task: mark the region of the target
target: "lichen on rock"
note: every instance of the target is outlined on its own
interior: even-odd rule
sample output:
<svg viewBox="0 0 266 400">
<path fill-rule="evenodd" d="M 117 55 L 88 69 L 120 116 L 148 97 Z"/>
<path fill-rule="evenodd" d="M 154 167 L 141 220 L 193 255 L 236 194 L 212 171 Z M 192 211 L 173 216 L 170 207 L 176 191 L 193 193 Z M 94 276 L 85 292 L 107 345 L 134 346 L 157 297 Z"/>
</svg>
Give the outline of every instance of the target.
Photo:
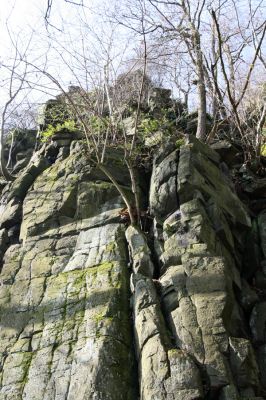
<svg viewBox="0 0 266 400">
<path fill-rule="evenodd" d="M 189 135 L 185 143 L 178 147 L 170 142 L 154 157 L 149 191 L 141 177 L 143 204 L 149 202 L 149 226 L 147 232 L 122 222 L 119 213 L 124 206 L 123 201 L 113 184 L 98 170 L 90 164 L 76 142 L 65 144 L 67 151 L 53 150 L 50 144 L 36 154 L 29 165 L 12 184 L 3 189 L 1 204 L 0 233 L 0 253 L 2 266 L 0 277 L 0 367 L 0 399 L 7 400 L 139 400 L 237 400 L 265 398 L 266 323 L 265 290 L 261 276 L 265 276 L 265 211 L 251 221 L 252 216 L 237 195 L 223 170 L 219 154 Z M 131 193 L 130 179 L 122 164 L 118 162 L 119 154 L 113 154 L 110 166 L 121 185 Z M 253 264 L 246 254 L 246 249 L 257 258 Z"/>
</svg>

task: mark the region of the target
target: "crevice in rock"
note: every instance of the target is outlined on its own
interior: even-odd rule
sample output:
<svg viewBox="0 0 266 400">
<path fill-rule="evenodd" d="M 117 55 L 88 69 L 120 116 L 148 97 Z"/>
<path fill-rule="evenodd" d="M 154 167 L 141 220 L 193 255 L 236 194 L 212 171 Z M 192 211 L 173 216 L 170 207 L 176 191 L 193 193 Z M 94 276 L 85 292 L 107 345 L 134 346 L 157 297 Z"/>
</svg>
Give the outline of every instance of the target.
<svg viewBox="0 0 266 400">
<path fill-rule="evenodd" d="M 190 356 L 197 367 L 199 371 L 200 375 L 201 382 L 203 390 L 204 398 L 204 399 L 208 400 L 209 398 L 210 400 L 212 399 L 208 397 L 210 392 L 211 385 L 210 384 L 210 380 L 207 372 L 206 367 L 204 364 L 199 362 L 193 355 L 194 354 L 190 354 Z M 217 398 L 213 399 L 216 400 L 217 400 Z"/>
<path fill-rule="evenodd" d="M 243 303 L 243 294 L 244 296 L 243 290 L 241 290 L 233 281 L 233 292 L 235 296 L 235 298 L 239 307 L 242 312 L 242 320 L 244 324 L 245 330 L 245 338 L 250 339 L 251 339 L 251 332 L 249 324 L 251 312 L 255 304 L 259 302 L 258 298 L 255 302 L 252 302 L 252 304 L 246 306 L 245 310 L 241 304 L 242 301 Z M 239 337 L 244 337 L 240 335 L 239 335 Z M 242 334 L 244 333 L 243 331 Z"/>
<path fill-rule="evenodd" d="M 132 371 L 133 377 L 132 375 L 133 385 L 137 397 L 139 400 L 141 396 L 140 391 L 139 363 L 137 352 L 136 338 L 135 335 L 136 334 L 135 329 L 134 323 L 135 323 L 134 319 L 133 300 L 134 293 L 131 293 L 130 282 L 131 277 L 133 273 L 132 270 L 132 258 L 130 252 L 130 248 L 125 236 L 124 237 L 124 245 L 126 260 L 126 265 L 128 269 L 128 276 L 129 278 L 127 283 L 128 289 L 128 309 L 130 325 L 130 334 L 132 339 L 132 343 L 130 351 L 131 351 L 132 357 L 133 366 Z"/>
<path fill-rule="evenodd" d="M 161 264 L 157 257 L 154 245 L 154 238 L 150 236 L 147 236 L 147 243 L 150 250 L 150 257 L 152 262 L 154 266 L 154 272 L 153 277 L 156 281 L 157 280 L 160 278 L 161 272 Z"/>
<path fill-rule="evenodd" d="M 1 224 L 2 227 L 8 229 L 8 239 L 5 253 L 11 245 L 20 243 L 20 231 L 23 214 L 22 216 L 23 203 L 29 189 L 37 178 L 41 174 L 55 162 L 59 150 L 49 145 L 46 150 L 44 148 L 41 154 L 40 153 L 39 163 L 37 167 L 33 164 L 29 164 L 28 171 L 27 168 L 23 171 L 11 185 L 6 188 L 10 189 L 4 193 L 1 198 L 1 206 L 6 207 L 10 202 L 14 201 L 13 209 L 10 209 L 11 215 L 7 214 L 4 220 Z M 35 153 L 32 158 L 36 157 Z M 45 154 L 45 156 L 41 155 Z"/>
<path fill-rule="evenodd" d="M 64 242 L 67 237 L 72 241 L 72 237 L 85 230 L 88 231 L 87 237 L 94 236 L 88 252 L 86 246 L 88 242 L 84 241 L 84 247 L 78 248 L 78 255 L 86 256 L 90 251 L 96 254 L 96 257 L 101 258 L 101 261 L 104 265 L 105 260 L 101 253 L 100 245 L 101 235 L 106 235 L 105 229 L 99 229 L 100 233 L 94 235 L 92 228 L 103 226 L 107 226 L 111 223 L 119 223 L 119 213 L 116 218 L 116 212 L 113 208 L 110 213 L 102 214 L 97 213 L 97 204 L 95 210 L 96 219 L 90 219 L 94 225 L 90 225 L 90 221 L 82 218 L 83 214 L 75 215 L 74 210 L 76 206 L 73 194 L 68 203 L 67 199 L 64 206 L 58 212 L 58 206 L 54 213 L 61 213 L 62 220 L 57 219 L 57 214 L 52 217 L 48 205 L 47 215 L 45 214 L 43 224 L 39 223 L 41 219 L 32 222 L 37 222 L 35 236 L 29 236 L 24 247 L 20 249 L 20 254 L 23 258 L 23 252 L 31 252 L 36 245 L 38 254 L 35 260 L 35 253 L 28 255 L 23 264 L 23 269 L 19 278 L 24 286 L 23 276 L 28 277 L 28 273 L 29 263 L 33 260 L 38 261 L 38 257 L 41 259 L 46 250 L 49 250 L 47 274 L 43 280 L 44 272 L 42 269 L 42 264 L 38 265 L 41 270 L 38 277 L 40 277 L 40 288 L 36 286 L 35 290 L 39 290 L 43 292 L 38 294 L 34 303 L 30 300 L 30 307 L 19 305 L 20 301 L 14 301 L 15 305 L 11 304 L 9 308 L 4 305 L 3 312 L 12 316 L 12 313 L 22 320 L 23 318 L 27 322 L 27 317 L 26 313 L 30 313 L 30 317 L 35 318 L 34 325 L 36 332 L 42 332 L 41 339 L 45 342 L 49 333 L 49 326 L 47 334 L 47 325 L 55 323 L 56 336 L 51 338 L 46 351 L 50 353 L 48 359 L 44 361 L 46 369 L 45 375 L 51 385 L 58 371 L 57 359 L 61 357 L 57 350 L 53 361 L 53 354 L 59 345 L 68 344 L 68 340 L 65 340 L 65 333 L 70 335 L 66 337 L 75 337 L 75 340 L 70 339 L 69 343 L 76 343 L 81 339 L 90 339 L 91 343 L 96 343 L 92 349 L 84 348 L 85 355 L 92 353 L 98 357 L 94 365 L 90 364 L 91 371 L 98 366 L 100 370 L 95 395 L 101 392 L 101 385 L 104 385 L 105 373 L 107 382 L 108 376 L 109 360 L 115 364 L 118 360 L 122 360 L 120 369 L 116 370 L 125 378 L 126 386 L 131 390 L 133 386 L 136 390 L 136 394 L 131 395 L 134 400 L 142 396 L 149 398 L 148 394 L 140 394 L 140 384 L 145 385 L 144 379 L 151 379 L 150 389 L 153 383 L 158 386 L 163 398 L 178 396 L 169 389 L 170 381 L 178 381 L 182 373 L 182 364 L 173 355 L 170 356 L 169 350 L 182 348 L 177 353 L 184 353 L 184 358 L 193 360 L 200 373 L 200 378 L 204 391 L 203 399 L 208 400 L 229 399 L 228 395 L 220 389 L 221 382 L 213 384 L 213 377 L 217 373 L 211 369 L 217 366 L 212 364 L 212 359 L 208 359 L 207 347 L 212 345 L 208 342 L 209 334 L 214 336 L 221 345 L 217 351 L 213 353 L 213 357 L 217 357 L 218 361 L 220 356 L 228 362 L 229 368 L 233 369 L 229 355 L 228 344 L 226 348 L 226 340 L 228 342 L 228 336 L 237 336 L 251 340 L 251 329 L 249 325 L 252 310 L 256 304 L 260 304 L 260 301 L 265 299 L 265 291 L 258 293 L 258 288 L 253 286 L 256 275 L 252 272 L 248 277 L 247 292 L 245 295 L 248 299 L 243 299 L 243 294 L 240 290 L 240 274 L 243 275 L 243 270 L 236 271 L 233 264 L 230 272 L 231 263 L 233 243 L 231 237 L 226 238 L 226 232 L 232 232 L 236 241 L 237 254 L 233 254 L 236 259 L 240 260 L 240 253 L 243 253 L 242 244 L 242 236 L 237 240 L 238 232 L 242 229 L 234 226 L 234 221 L 230 224 L 229 218 L 227 214 L 218 214 L 217 219 L 213 218 L 213 226 L 217 228 L 215 232 L 213 232 L 212 226 L 205 212 L 206 210 L 211 220 L 211 210 L 208 210 L 202 196 L 200 196 L 201 188 L 197 186 L 197 181 L 194 188 L 192 180 L 183 186 L 184 194 L 187 189 L 189 193 L 185 200 L 197 197 L 201 201 L 203 201 L 204 209 L 201 215 L 202 219 L 196 220 L 197 216 L 194 209 L 188 209 L 187 213 L 184 217 L 184 226 L 189 218 L 194 219 L 198 224 L 188 223 L 186 227 L 188 232 L 182 231 L 176 231 L 177 235 L 172 242 L 168 242 L 170 253 L 176 251 L 177 255 L 175 264 L 174 257 L 169 262 L 165 261 L 166 269 L 166 275 L 161 279 L 162 287 L 159 281 L 162 271 L 159 255 L 161 247 L 157 252 L 156 229 L 146 229 L 149 233 L 145 232 L 147 244 L 137 254 L 139 257 L 143 253 L 143 269 L 134 276 L 132 287 L 137 289 L 137 282 L 144 285 L 139 287 L 144 292 L 136 292 L 135 303 L 135 312 L 130 305 L 130 299 L 129 278 L 131 271 L 126 269 L 129 269 L 130 257 L 128 245 L 122 241 L 126 241 L 123 234 L 116 236 L 113 240 L 112 245 L 117 244 L 119 248 L 123 270 L 119 272 L 120 276 L 114 291 L 110 292 L 108 288 L 103 288 L 104 282 L 95 280 L 96 272 L 94 277 L 88 277 L 77 272 L 74 268 L 82 268 L 83 258 L 78 261 L 71 271 L 78 281 L 80 286 L 73 284 L 72 278 L 66 281 L 59 280 L 67 275 L 62 275 L 58 267 L 49 267 L 49 257 L 57 256 L 56 250 L 64 248 L 57 247 L 56 241 L 61 240 Z M 225 256 L 222 262 L 228 262 L 228 267 L 221 262 L 220 268 L 227 276 L 221 290 L 221 297 L 218 299 L 216 304 L 213 300 L 213 305 L 207 303 L 212 301 L 212 291 L 218 292 L 219 289 L 211 288 L 215 280 L 223 279 L 223 273 L 212 274 L 214 273 L 207 268 L 211 265 L 211 256 L 204 249 L 202 250 L 203 245 L 209 246 L 208 240 L 212 244 L 213 236 L 215 244 L 212 253 L 213 258 L 221 258 L 222 252 Z M 93 320 L 93 313 L 96 313 L 95 308 L 103 304 L 106 305 L 110 296 L 112 296 L 110 303 L 114 308 L 117 299 L 117 309 L 116 313 L 109 313 L 107 317 L 111 327 L 110 330 L 107 326 L 107 320 L 102 324 Z M 71 383 L 71 363 L 71 359 L 75 352 L 81 349 L 73 346 L 74 350 L 72 355 L 71 346 L 66 346 L 66 351 L 70 357 L 69 369 L 66 372 L 66 383 L 62 397 L 66 399 L 75 395 Z M 178 184 L 178 167 L 180 174 L 185 173 L 182 169 L 181 163 L 176 169 L 175 180 L 171 174 L 171 181 L 169 185 L 172 189 L 175 184 L 175 193 L 166 188 L 166 197 L 171 192 L 171 206 L 179 208 Z M 19 227 L 21 220 L 6 228 L 8 236 L 8 246 L 19 243 Z M 216 199 L 215 194 L 209 197 L 204 191 L 207 185 L 212 192 L 215 180 L 211 181 L 207 176 L 202 190 L 204 194 L 205 198 L 213 197 L 214 207 L 218 208 L 223 206 Z M 173 270 L 173 276 L 170 268 L 178 266 L 182 268 L 191 268 L 191 274 L 187 279 L 186 289 L 183 293 L 183 272 L 176 269 Z M 71 312 L 75 313 L 75 306 L 78 313 L 78 317 L 72 321 L 75 326 L 75 330 L 68 332 L 68 321 L 72 316 Z M 59 186 L 67 174 L 61 171 L 63 175 L 60 175 L 61 179 L 59 185 L 52 185 L 48 190 L 52 192 L 56 190 L 56 196 L 61 191 Z M 221 312 L 218 316 L 219 307 L 226 296 L 229 302 L 225 306 L 225 315 L 221 314 L 224 321 L 220 320 Z M 187 149 L 191 164 L 184 167 L 193 169 L 193 149 L 191 145 Z M 159 218 L 159 224 L 161 228 L 168 210 L 171 215 L 172 213 L 171 208 L 166 208 L 165 216 L 158 212 Z M 111 347 L 118 349 L 121 348 L 125 354 L 125 356 L 114 354 L 108 347 L 109 342 Z M 123 273 L 123 296 L 116 298 L 115 289 L 120 290 L 121 279 Z M 203 238 L 199 235 L 197 242 L 195 237 L 200 224 L 202 224 L 202 229 L 207 236 Z M 161 365 L 157 369 L 156 360 L 159 359 L 160 351 L 162 354 L 167 353 L 166 357 Z M 186 252 L 189 260 L 186 266 L 186 257 L 179 259 L 179 247 L 183 246 L 182 251 Z M 182 295 L 187 298 L 187 302 L 191 301 L 193 306 L 187 308 L 183 307 Z M 42 241 L 53 238 L 54 242 L 44 249 L 42 247 Z M 146 364 L 137 364 L 146 361 L 153 356 L 155 361 L 150 366 L 150 372 Z M 260 345 L 264 345 L 261 340 L 252 345 L 254 350 L 260 351 Z M 110 271 L 105 275 L 109 285 L 116 281 L 111 279 Z M 210 318 L 213 308 L 218 306 L 217 317 Z M 75 173 L 80 174 L 79 178 L 79 182 L 85 179 L 80 170 L 77 173 L 78 168 L 74 167 Z M 185 233 L 191 233 L 194 241 L 191 245 Z M 204 338 L 205 349 L 201 347 L 196 347 L 197 341 L 203 341 Z M 58 314 L 62 326 L 57 327 L 57 320 L 52 318 Z M 148 200 L 148 193 L 144 193 L 143 200 L 145 207 Z M 34 290 L 34 279 L 36 276 L 33 269 L 33 278 L 29 283 Z M 158 204 L 161 211 L 166 203 L 164 200 L 160 203 L 158 199 Z M 25 331 L 25 336 L 18 339 L 30 339 L 29 333 Z M 59 253 L 64 256 L 70 254 L 73 246 L 69 245 L 70 249 L 68 253 Z M 167 373 L 162 377 L 160 373 L 164 366 Z M 56 279 L 58 286 L 50 284 L 54 277 Z M 136 348 L 139 342 L 141 346 L 140 356 Z M 165 230 L 164 236 L 166 241 L 170 234 Z M 231 282 L 234 278 L 239 285 L 234 284 L 232 289 Z M 99 356 L 97 354 L 97 339 L 100 347 Z M 14 342 L 10 347 L 6 346 L 8 351 L 13 350 Z M 73 366 L 73 370 L 79 367 L 77 359 L 77 366 L 74 361 Z M 44 195 L 43 206 L 49 200 Z M 75 371 L 73 371 L 73 379 L 72 384 L 76 380 Z M 116 252 L 111 246 L 109 255 Z M 50 387 L 47 391 L 46 396 L 51 396 Z M 37 352 L 44 349 L 48 340 L 42 348 L 37 348 Z M 56 219 L 53 230 L 52 222 L 52 218 Z M 170 169 L 174 170 L 175 165 L 172 162 Z M 50 291 L 52 295 L 55 294 L 54 298 L 49 299 Z M 205 308 L 210 315 L 206 315 L 206 323 L 205 320 Z M 138 319 L 139 315 L 143 311 L 143 318 Z M 92 265 L 96 271 L 99 264 Z M 55 205 L 60 204 L 60 200 L 55 200 Z M 155 328 L 149 326 L 150 323 L 156 324 Z M 141 355 L 145 356 L 146 360 L 140 360 Z M 154 271 L 151 267 L 149 273 L 147 271 L 153 263 Z M 174 318 L 179 318 L 179 324 L 174 325 L 177 320 Z M 86 326 L 86 338 L 82 336 L 84 332 Z M 187 316 L 187 320 L 182 320 L 183 315 Z M 193 325 L 194 321 L 194 310 L 196 315 L 195 320 L 195 325 Z M 137 268 L 138 260 L 135 260 L 136 264 L 135 272 Z M 206 356 L 206 365 L 204 365 L 204 356 Z M 26 215 L 30 215 L 31 210 L 29 209 Z M 150 376 L 158 374 L 155 379 Z M 70 221 L 76 219 L 78 223 L 75 226 L 75 221 Z M 224 231 L 223 228 L 224 215 L 225 218 Z M 177 228 L 173 222 L 173 230 Z M 230 247 L 226 241 L 231 245 L 231 251 L 229 255 Z M 6 374 L 9 366 L 5 366 Z M 169 298 L 165 296 L 172 292 Z M 199 295 L 201 301 L 196 301 Z M 126 325 L 126 335 L 123 329 Z M 154 340 L 156 335 L 158 335 L 158 340 Z M 82 348 L 82 342 L 77 345 Z M 20 345 L 17 337 L 16 344 Z M 103 376 L 100 376 L 102 370 L 104 371 Z M 181 236 L 181 243 L 177 242 Z M 155 203 L 155 215 L 157 211 Z M 60 229 L 57 227 L 62 227 L 62 234 Z M 93 292 L 92 298 L 90 298 L 91 292 Z M 253 299 L 251 291 L 255 295 Z M 153 341 L 159 345 L 153 345 Z M 33 349 L 29 346 L 29 352 Z M 32 379 L 31 373 L 32 369 L 30 372 L 30 379 Z M 59 300 L 62 296 L 64 301 Z M 178 154 L 176 161 L 178 165 Z M 199 208 L 198 202 L 195 206 Z M 126 228 L 122 226 L 123 232 Z M 154 287 L 157 295 L 155 297 Z M 166 162 L 166 169 L 169 167 Z M 37 182 L 34 187 L 37 189 Z M 180 265 L 183 260 L 183 267 Z M 77 159 L 73 159 L 74 164 Z M 146 271 L 148 276 L 144 276 Z M 247 297 L 251 295 L 251 300 Z M 116 377 L 113 382 L 117 382 Z M 103 388 L 108 392 L 108 388 Z M 24 396 L 29 394 L 24 392 Z M 164 227 L 168 224 L 167 220 Z M 193 297 L 194 292 L 197 296 Z M 206 170 L 204 174 L 209 173 Z M 218 220 L 221 215 L 221 221 Z M 148 369 L 146 372 L 144 366 Z M 28 393 L 28 384 L 26 390 Z M 54 162 L 53 156 L 51 161 Z M 31 267 L 34 268 L 33 262 Z M 151 306 L 150 310 L 146 309 Z M 51 355 L 52 344 L 53 350 Z M 182 201 L 184 200 L 180 194 Z M 69 223 L 69 227 L 65 226 Z M 200 262 L 196 261 L 200 258 Z M 48 279 L 51 275 L 52 279 Z M 136 296 L 140 293 L 140 297 Z M 137 334 L 134 330 L 138 330 Z M 166 381 L 170 377 L 168 383 Z M 126 392 L 125 387 L 123 393 Z M 82 297 L 85 291 L 84 298 Z M 14 350 L 14 353 L 19 351 Z M 156 379 L 156 382 L 151 380 Z"/>
<path fill-rule="evenodd" d="M 176 209 L 177 211 L 180 207 L 180 201 L 178 193 L 178 175 L 179 159 L 179 152 L 177 152 L 176 167 L 175 181 L 175 185 L 176 191 L 175 189 L 176 195 L 176 201 L 177 205 Z"/>
<path fill-rule="evenodd" d="M 159 298 L 160 302 L 160 306 L 161 312 L 163 317 L 166 330 L 170 343 L 171 347 L 174 348 L 179 348 L 177 345 L 175 335 L 173 331 L 172 325 L 170 319 L 169 313 L 166 308 L 164 302 L 163 297 L 161 293 L 157 291 Z"/>
</svg>

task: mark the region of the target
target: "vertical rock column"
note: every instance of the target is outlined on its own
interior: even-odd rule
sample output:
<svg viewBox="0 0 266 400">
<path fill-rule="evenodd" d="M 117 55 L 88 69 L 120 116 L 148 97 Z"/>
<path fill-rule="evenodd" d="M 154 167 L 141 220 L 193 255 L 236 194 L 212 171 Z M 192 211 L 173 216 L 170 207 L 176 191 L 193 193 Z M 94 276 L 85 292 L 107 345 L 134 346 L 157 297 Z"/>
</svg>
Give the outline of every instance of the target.
<svg viewBox="0 0 266 400">
<path fill-rule="evenodd" d="M 155 159 L 151 185 L 150 199 L 151 211 L 155 221 L 154 230 L 156 255 L 160 264 L 159 278 L 164 314 L 176 347 L 192 357 L 199 368 L 203 387 L 203 398 L 227 400 L 239 399 L 248 395 L 255 399 L 260 392 L 259 372 L 253 348 L 248 336 L 247 323 L 242 310 L 235 297 L 235 290 L 242 291 L 241 273 L 242 263 L 241 255 L 244 250 L 244 239 L 251 226 L 250 219 L 244 207 L 234 192 L 229 180 L 219 168 L 220 160 L 219 155 L 190 135 L 185 146 L 181 147 L 180 152 L 167 150 L 164 159 L 161 155 Z"/>
<path fill-rule="evenodd" d="M 169 334 L 162 313 L 156 285 L 153 279 L 154 267 L 151 259 L 151 255 L 144 234 L 137 228 L 131 226 L 126 230 L 126 235 L 129 245 L 132 262 L 133 271 L 131 277 L 131 287 L 133 303 L 133 308 L 134 328 L 139 377 L 140 391 L 140 396 L 141 400 L 189 400 L 201 398 L 201 386 L 199 372 L 191 357 L 171 344 Z"/>
<path fill-rule="evenodd" d="M 255 283 L 258 289 L 259 297 L 257 302 L 254 306 L 251 312 L 250 319 L 250 324 L 253 342 L 256 348 L 256 352 L 261 375 L 261 379 L 265 395 L 266 397 L 266 212 L 264 209 L 259 215 L 257 219 L 258 231 L 258 241 L 260 245 L 261 249 L 261 258 L 259 266 L 257 271 L 255 275 Z"/>
</svg>

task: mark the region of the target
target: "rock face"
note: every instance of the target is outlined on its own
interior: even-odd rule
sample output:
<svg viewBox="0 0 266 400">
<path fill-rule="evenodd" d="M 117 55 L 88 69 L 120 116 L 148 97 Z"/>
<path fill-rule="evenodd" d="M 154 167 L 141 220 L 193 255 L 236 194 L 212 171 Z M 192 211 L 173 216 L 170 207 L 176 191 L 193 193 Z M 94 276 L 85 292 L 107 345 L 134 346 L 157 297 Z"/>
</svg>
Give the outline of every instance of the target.
<svg viewBox="0 0 266 400">
<path fill-rule="evenodd" d="M 1 259 L 0 305 L 1 319 L 0 344 L 0 400 L 49 400 L 237 400 L 266 398 L 266 286 L 265 211 L 252 221 L 247 210 L 235 193 L 230 178 L 222 171 L 220 155 L 191 136 L 179 150 L 170 144 L 154 158 L 150 188 L 142 183 L 143 198 L 148 199 L 153 224 L 148 234 L 122 221 L 119 213 L 124 204 L 115 187 L 101 173 L 90 166 L 78 140 L 54 148 L 51 144 L 38 152 L 28 166 L 11 185 L 5 187 L 2 194 L 0 225 Z M 124 189 L 130 191 L 130 179 L 124 167 L 114 158 L 109 167 Z"/>
</svg>

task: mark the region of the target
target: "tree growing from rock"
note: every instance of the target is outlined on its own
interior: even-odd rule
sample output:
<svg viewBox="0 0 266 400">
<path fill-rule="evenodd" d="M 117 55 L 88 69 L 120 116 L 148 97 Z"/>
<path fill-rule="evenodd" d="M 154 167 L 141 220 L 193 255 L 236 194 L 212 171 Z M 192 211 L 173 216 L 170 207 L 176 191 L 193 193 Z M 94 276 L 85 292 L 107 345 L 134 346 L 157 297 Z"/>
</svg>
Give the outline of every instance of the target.
<svg viewBox="0 0 266 400">
<path fill-rule="evenodd" d="M 20 96 L 27 85 L 26 77 L 27 75 L 27 66 L 20 58 L 18 49 L 16 43 L 14 56 L 9 62 L 1 64 L 0 70 L 2 73 L 2 87 L 4 95 L 4 100 L 1 107 L 1 113 L 0 118 L 1 122 L 0 131 L 0 163 L 1 175 L 8 181 L 16 179 L 10 172 L 7 165 L 4 152 L 5 138 L 7 133 L 6 130 L 7 125 L 16 111 L 19 106 L 16 102 L 17 98 Z"/>
<path fill-rule="evenodd" d="M 149 81 L 146 72 L 146 51 L 145 39 L 142 48 L 142 54 L 135 63 L 134 61 L 130 71 L 120 74 L 116 73 L 116 67 L 119 71 L 119 63 L 125 62 L 112 53 L 113 49 L 113 37 L 106 41 L 95 32 L 91 32 L 96 40 L 98 47 L 95 61 L 91 54 L 89 59 L 84 45 L 83 49 L 84 53 L 80 53 L 63 48 L 66 52 L 64 56 L 59 42 L 53 42 L 65 68 L 69 69 L 76 86 L 71 86 L 70 90 L 66 89 L 64 81 L 58 76 L 45 70 L 40 66 L 25 60 L 26 64 L 35 70 L 37 74 L 42 74 L 61 91 L 60 99 L 65 103 L 70 117 L 84 133 L 86 139 L 87 153 L 88 160 L 97 168 L 114 184 L 124 201 L 132 224 L 140 224 L 140 196 L 137 179 L 135 175 L 135 168 L 137 164 L 137 139 L 141 110 L 147 99 L 147 86 Z M 134 201 L 119 183 L 108 166 L 108 154 L 109 149 L 122 149 L 123 161 L 129 173 Z M 130 136 L 128 135 L 124 124 L 124 114 L 130 107 L 134 122 Z M 89 69 L 89 65 L 94 62 L 98 65 L 96 73 Z M 125 90 L 129 93 L 128 97 L 124 94 Z M 82 73 L 85 78 L 85 82 L 81 77 Z M 70 58 L 66 57 L 69 52 Z"/>
<path fill-rule="evenodd" d="M 264 65 L 265 41 L 265 22 L 262 17 L 264 9 L 261 2 L 245 0 L 238 4 L 233 0 L 208 2 L 204 0 L 200 1 L 188 0 L 174 1 L 146 0 L 131 2 L 127 2 L 125 7 L 116 12 L 116 20 L 130 29 L 136 29 L 141 18 L 138 12 L 139 3 L 143 4 L 145 12 L 146 32 L 149 38 L 149 43 L 156 43 L 157 57 L 154 62 L 161 63 L 162 67 L 172 72 L 167 75 L 173 77 L 178 89 L 187 94 L 192 83 L 197 89 L 196 105 L 198 112 L 196 136 L 202 140 L 212 140 L 220 130 L 222 120 L 227 119 L 231 129 L 227 134 L 233 141 L 237 133 L 241 138 L 244 146 L 248 151 L 248 142 L 254 140 L 256 133 L 247 134 L 242 124 L 239 110 L 243 107 L 248 88 L 252 83 L 253 73 Z M 213 126 L 211 132 L 207 132 L 207 109 L 213 118 Z M 177 65 L 181 66 L 176 77 Z M 190 80 L 186 79 L 190 69 Z"/>
</svg>

